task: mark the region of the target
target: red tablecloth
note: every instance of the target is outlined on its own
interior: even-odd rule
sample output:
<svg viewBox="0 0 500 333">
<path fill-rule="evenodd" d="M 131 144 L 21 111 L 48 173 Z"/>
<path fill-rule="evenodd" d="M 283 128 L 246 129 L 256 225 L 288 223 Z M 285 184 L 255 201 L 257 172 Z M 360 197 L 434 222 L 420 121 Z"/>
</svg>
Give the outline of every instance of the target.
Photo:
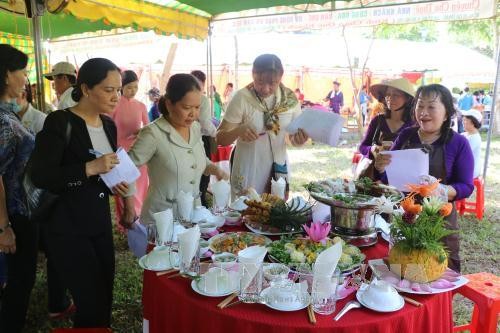
<svg viewBox="0 0 500 333">
<path fill-rule="evenodd" d="M 230 155 L 234 145 L 224 146 L 219 145 L 217 148 L 217 152 L 212 154 L 211 153 L 211 158 L 212 162 L 216 162 L 228 160 L 230 159 Z"/>
<path fill-rule="evenodd" d="M 410 295 L 422 304 L 420 308 L 406 303 L 402 310 L 392 313 L 379 313 L 366 309 L 353 309 L 337 322 L 333 321 L 333 316 L 344 306 L 346 302 L 355 298 L 354 294 L 338 302 L 336 312 L 332 315 L 326 316 L 316 315 L 317 325 L 309 324 L 306 310 L 291 312 L 279 312 L 258 304 L 240 304 L 221 310 L 215 306 L 225 298 L 210 298 L 199 295 L 190 288 L 190 280 L 179 277 L 169 279 L 164 276 L 157 277 L 154 272 L 145 271 L 143 286 L 143 302 L 144 318 L 149 320 L 149 333 L 180 332 L 233 332 L 237 333 L 254 332 L 264 333 L 301 332 L 372 333 L 421 333 L 425 332 L 440 333 L 452 333 L 452 296 L 451 292 L 427 296 Z M 362 250 L 369 259 L 385 257 L 388 251 L 387 243 L 380 238 L 376 245 Z"/>
</svg>

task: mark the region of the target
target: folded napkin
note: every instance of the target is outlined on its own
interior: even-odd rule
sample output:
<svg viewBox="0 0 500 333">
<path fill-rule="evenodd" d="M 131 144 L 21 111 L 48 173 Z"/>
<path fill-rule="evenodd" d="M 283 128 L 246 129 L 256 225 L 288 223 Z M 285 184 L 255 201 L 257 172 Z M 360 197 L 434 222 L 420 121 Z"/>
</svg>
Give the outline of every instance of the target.
<svg viewBox="0 0 500 333">
<path fill-rule="evenodd" d="M 379 229 L 384 233 L 388 235 L 390 234 L 390 228 L 389 224 L 385 221 L 386 220 L 379 215 L 377 214 L 373 217 L 375 221 L 375 227 Z"/>
<path fill-rule="evenodd" d="M 313 269 L 313 275 L 312 294 L 319 298 L 327 298 L 333 293 L 335 293 L 337 281 L 332 282 L 332 277 L 342 253 L 342 244 L 339 242 L 319 254 L 315 262 Z"/>
<path fill-rule="evenodd" d="M 283 199 L 285 199 L 286 183 L 285 178 L 284 180 L 281 176 L 276 182 L 274 179 L 271 179 L 271 194 L 275 195 Z"/>
<path fill-rule="evenodd" d="M 220 208 L 225 208 L 229 203 L 230 196 L 231 192 L 231 187 L 228 181 L 224 180 L 220 180 L 213 183 L 211 185 L 212 194 L 214 195 L 214 201 L 216 206 Z"/>
<path fill-rule="evenodd" d="M 188 229 L 182 233 L 178 234 L 179 254 L 180 260 L 185 266 L 189 266 L 196 253 L 199 249 L 199 241 L 201 233 L 198 224 L 193 227 Z"/>
<path fill-rule="evenodd" d="M 194 203 L 194 197 L 192 193 L 191 192 L 187 192 L 187 193 L 181 190 L 178 194 L 177 197 L 177 202 L 178 218 L 179 218 L 185 221 L 190 221 L 193 209 Z"/>
<path fill-rule="evenodd" d="M 238 252 L 238 262 L 240 263 L 239 268 L 241 283 L 241 290 L 245 290 L 250 284 L 254 278 L 263 262 L 264 258 L 267 253 L 267 248 L 263 246 L 252 246 Z"/>
<path fill-rule="evenodd" d="M 172 240 L 173 236 L 173 212 L 170 208 L 163 211 L 154 213 L 153 218 L 155 219 L 155 223 L 157 232 L 157 243 L 161 244 L 161 245 L 168 241 Z"/>
</svg>

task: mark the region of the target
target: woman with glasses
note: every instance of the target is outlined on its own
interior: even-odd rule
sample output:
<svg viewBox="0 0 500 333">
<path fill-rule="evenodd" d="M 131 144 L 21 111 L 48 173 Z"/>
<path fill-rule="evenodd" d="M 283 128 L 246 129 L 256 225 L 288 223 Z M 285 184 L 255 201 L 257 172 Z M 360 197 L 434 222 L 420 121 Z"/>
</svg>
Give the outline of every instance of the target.
<svg viewBox="0 0 500 333">
<path fill-rule="evenodd" d="M 432 84 L 418 88 L 416 95 L 416 101 L 413 113 L 417 126 L 403 130 L 394 143 L 391 150 L 425 148 L 429 153 L 429 175 L 440 180 L 440 184 L 435 194 L 442 200 L 452 202 L 468 197 L 474 189 L 473 180 L 474 160 L 470 145 L 465 137 L 455 132 L 450 128 L 451 120 L 456 111 L 454 107 L 451 92 L 445 87 L 438 84 Z M 459 236 L 457 232 L 443 238 L 444 242 L 450 253 L 447 266 L 460 273 L 459 242 Z M 385 168 L 391 163 L 391 156 L 386 154 L 377 154 L 375 161 L 378 179 L 386 182 Z M 446 217 L 448 229 L 458 230 L 457 214 L 454 204 L 452 213 Z"/>
<path fill-rule="evenodd" d="M 410 112 L 415 94 L 413 86 L 404 77 L 399 79 L 389 80 L 370 86 L 370 93 L 384 106 L 385 112 L 373 118 L 361 143 L 358 151 L 367 158 L 374 159 L 376 155 L 382 148 L 384 141 L 387 143 L 393 142 L 402 130 L 413 125 Z"/>
</svg>

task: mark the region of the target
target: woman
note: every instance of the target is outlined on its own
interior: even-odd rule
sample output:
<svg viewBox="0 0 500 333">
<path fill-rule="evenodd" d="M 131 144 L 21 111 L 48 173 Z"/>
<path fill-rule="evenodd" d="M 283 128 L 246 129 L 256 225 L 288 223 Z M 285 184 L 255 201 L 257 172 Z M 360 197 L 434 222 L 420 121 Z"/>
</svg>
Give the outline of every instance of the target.
<svg viewBox="0 0 500 333">
<path fill-rule="evenodd" d="M 413 86 L 403 77 L 398 79 L 390 80 L 371 86 L 370 89 L 371 94 L 384 106 L 385 112 L 377 116 L 371 120 L 364 138 L 361 143 L 359 148 L 359 152 L 368 158 L 373 159 L 378 152 L 382 147 L 384 141 L 393 142 L 402 130 L 409 127 L 413 124 L 411 117 L 411 108 L 415 92 Z"/>
<path fill-rule="evenodd" d="M 119 100 L 121 88 L 120 69 L 108 59 L 94 58 L 88 60 L 81 66 L 72 97 L 78 104 L 66 111 L 57 111 L 48 115 L 42 130 L 37 136 L 35 148 L 32 159 L 33 165 L 32 178 L 34 185 L 60 195 L 47 223 L 48 251 L 60 276 L 72 295 L 76 308 L 73 327 L 110 327 L 115 264 L 109 197 L 111 192 L 100 178 L 99 175 L 110 171 L 119 161 L 115 153 L 117 136 L 115 124 L 106 114 L 112 113 Z M 127 192 L 126 184 L 118 185 L 114 190 L 120 193 Z"/>
<path fill-rule="evenodd" d="M 34 136 L 24 127 L 16 113 L 20 110 L 15 101 L 22 93 L 26 83 L 26 68 L 28 61 L 27 55 L 16 49 L 6 44 L 0 44 L 0 189 L 0 252 L 6 254 L 8 283 L 1 299 L 0 312 L 0 332 L 22 332 L 30 296 L 36 274 L 36 263 L 38 247 L 38 225 L 28 219 L 25 194 L 21 182 L 26 164 L 34 146 Z"/>
<path fill-rule="evenodd" d="M 248 188 L 252 187 L 259 193 L 270 192 L 270 177 L 273 166 L 278 165 L 287 176 L 287 156 L 285 140 L 287 134 L 285 130 L 292 120 L 301 113 L 301 108 L 293 91 L 285 87 L 281 82 L 284 72 L 281 60 L 274 54 L 262 54 L 255 59 L 252 70 L 253 82 L 237 92 L 229 104 L 217 134 L 217 143 L 221 145 L 229 145 L 236 141 L 236 145 L 233 155 L 231 178 L 231 185 L 233 198 L 245 193 Z M 289 137 L 291 142 L 295 147 L 304 144 L 309 136 L 300 128 L 297 133 Z"/>
<path fill-rule="evenodd" d="M 136 141 L 130 150 L 129 155 L 137 166 L 148 165 L 150 184 L 147 197 L 142 208 L 141 223 L 148 224 L 154 223 L 153 214 L 171 207 L 176 212 L 176 199 L 179 191 L 190 192 L 197 196 L 196 205 L 200 205 L 199 195 L 199 187 L 201 175 L 215 175 L 218 179 L 229 178 L 227 174 L 216 166 L 206 157 L 202 140 L 200 126 L 197 120 L 200 112 L 201 98 L 202 94 L 198 80 L 190 74 L 174 74 L 168 81 L 165 95 L 159 99 L 159 109 L 162 116 L 141 130 Z M 126 200 L 126 209 L 122 224 L 129 229 L 134 221 L 135 213 L 130 195 Z"/>
<path fill-rule="evenodd" d="M 146 106 L 134 98 L 138 90 L 138 78 L 134 71 L 129 70 L 122 72 L 122 95 L 112 116 L 115 122 L 117 128 L 118 142 L 118 147 L 121 147 L 128 152 L 135 141 L 141 128 L 149 123 Z M 146 196 L 149 183 L 147 172 L 147 167 L 144 166 L 139 169 L 141 174 L 136 183 L 136 190 L 134 196 L 134 203 L 136 214 L 140 213 L 143 202 Z M 123 213 L 123 202 L 121 198 L 116 198 L 116 219 L 118 222 Z"/>
<path fill-rule="evenodd" d="M 426 147 L 429 151 L 429 175 L 441 180 L 438 192 L 450 202 L 468 197 L 474 189 L 472 174 L 474 160 L 467 139 L 450 129 L 451 119 L 455 112 L 450 91 L 442 85 L 436 84 L 419 87 L 416 96 L 416 102 L 414 107 L 413 116 L 418 126 L 404 129 L 394 143 L 391 150 L 418 148 Z M 459 237 L 457 232 L 443 239 L 450 252 L 448 264 L 450 268 L 458 272 L 460 271 L 459 245 Z M 384 173 L 385 168 L 390 162 L 390 156 L 386 154 L 377 154 L 375 161 L 375 168 L 380 173 Z M 452 213 L 447 218 L 449 229 L 458 230 L 457 213 L 454 206 Z"/>
<path fill-rule="evenodd" d="M 462 111 L 462 121 L 464 126 L 465 132 L 461 134 L 466 137 L 470 144 L 474 159 L 474 170 L 473 177 L 476 178 L 481 174 L 481 146 L 482 140 L 479 131 L 481 127 L 482 115 L 478 110 L 472 109 L 468 111 Z"/>
</svg>

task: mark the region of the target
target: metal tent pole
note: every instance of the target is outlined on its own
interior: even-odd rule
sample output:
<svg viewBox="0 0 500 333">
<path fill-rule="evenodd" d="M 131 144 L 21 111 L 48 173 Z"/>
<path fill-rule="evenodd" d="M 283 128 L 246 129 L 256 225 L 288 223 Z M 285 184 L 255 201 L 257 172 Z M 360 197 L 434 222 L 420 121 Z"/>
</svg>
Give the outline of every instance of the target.
<svg viewBox="0 0 500 333">
<path fill-rule="evenodd" d="M 31 17 L 33 29 L 32 32 L 32 39 L 34 44 L 35 64 L 36 73 L 37 91 L 36 89 L 37 97 L 37 109 L 44 111 L 45 99 L 43 80 L 43 74 L 42 72 L 43 68 L 42 55 L 43 51 L 42 47 L 41 24 L 41 17 L 43 14 L 44 9 L 43 5 L 38 4 L 37 0 L 30 0 L 31 6 Z"/>
<path fill-rule="evenodd" d="M 489 124 L 486 149 L 484 162 L 483 173 L 483 177 L 486 183 L 486 177 L 488 166 L 489 155 L 490 151 L 491 139 L 493 128 L 494 118 L 497 100 L 500 93 L 499 89 L 500 79 L 499 81 L 500 75 L 500 61 L 497 61 L 497 67 L 494 86 L 493 89 L 493 94 L 491 110 Z M 500 47 L 497 55 L 497 59 L 500 59 Z"/>
</svg>

